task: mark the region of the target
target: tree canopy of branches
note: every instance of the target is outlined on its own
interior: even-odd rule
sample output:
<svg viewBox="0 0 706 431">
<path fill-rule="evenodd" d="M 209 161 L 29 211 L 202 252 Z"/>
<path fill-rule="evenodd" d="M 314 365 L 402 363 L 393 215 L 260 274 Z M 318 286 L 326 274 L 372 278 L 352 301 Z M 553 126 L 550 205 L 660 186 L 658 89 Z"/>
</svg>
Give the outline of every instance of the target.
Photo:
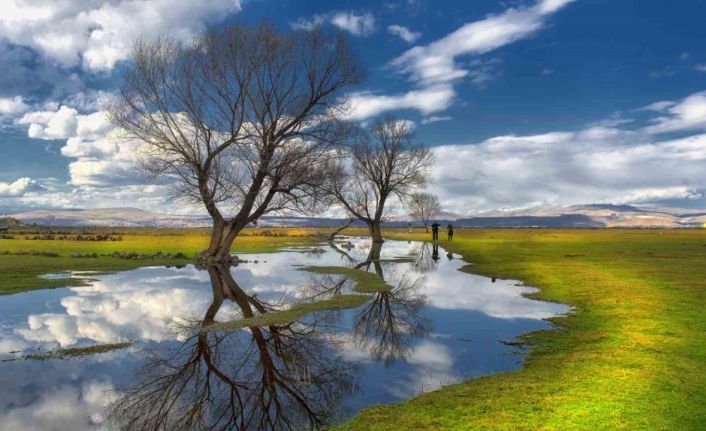
<svg viewBox="0 0 706 431">
<path fill-rule="evenodd" d="M 408 210 L 410 216 L 416 220 L 420 221 L 428 232 L 429 220 L 436 215 L 441 209 L 438 198 L 432 194 L 424 192 L 411 193 L 406 202 Z"/>
<path fill-rule="evenodd" d="M 202 204 L 213 220 L 213 231 L 209 248 L 201 254 L 225 260 L 230 257 L 230 248 L 241 229 L 267 213 L 290 210 L 312 211 L 322 204 L 321 185 L 329 179 L 332 148 L 345 139 L 347 128 L 339 118 L 345 114 L 344 91 L 361 80 L 358 63 L 342 35 L 325 33 L 319 30 L 280 32 L 267 23 L 252 28 L 236 24 L 207 32 L 186 43 L 164 38 L 152 42 L 137 41 L 121 93 L 110 110 L 112 122 L 122 130 L 125 138 L 137 144 L 140 163 L 147 172 L 175 185 L 175 197 Z"/>
<path fill-rule="evenodd" d="M 422 186 L 426 183 L 428 173 L 433 161 L 431 152 L 415 141 L 412 126 L 406 122 L 389 117 L 375 122 L 370 131 L 360 131 L 349 150 L 351 158 L 350 167 L 340 162 L 333 178 L 333 194 L 351 215 L 364 222 L 368 227 L 373 242 L 382 242 L 381 224 L 386 216 L 386 205 L 392 197 L 404 200 L 411 190 Z"/>
</svg>

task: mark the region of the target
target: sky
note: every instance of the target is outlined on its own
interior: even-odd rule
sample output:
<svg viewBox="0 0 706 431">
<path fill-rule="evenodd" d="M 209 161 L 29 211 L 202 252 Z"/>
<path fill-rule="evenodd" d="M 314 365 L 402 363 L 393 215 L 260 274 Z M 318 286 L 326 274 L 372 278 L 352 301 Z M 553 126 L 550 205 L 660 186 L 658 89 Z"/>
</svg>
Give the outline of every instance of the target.
<svg viewBox="0 0 706 431">
<path fill-rule="evenodd" d="M 209 28 L 235 22 L 254 24 L 266 19 L 284 30 L 304 30 L 317 26 L 346 33 L 366 73 L 366 80 L 349 94 L 355 120 L 366 124 L 376 117 L 388 114 L 414 122 L 417 140 L 433 149 L 436 160 L 428 190 L 438 195 L 445 211 L 461 216 L 493 211 L 597 203 L 706 209 L 706 48 L 706 0 L 670 2 L 636 0 L 391 0 L 387 1 L 289 0 L 0 0 L 0 214 L 34 209 L 132 207 L 158 212 L 179 213 L 200 211 L 170 200 L 166 185 L 153 183 L 138 173 L 133 153 L 113 138 L 115 132 L 101 109 L 120 87 L 131 46 L 137 36 L 150 39 L 166 34 L 184 41 Z"/>
</svg>

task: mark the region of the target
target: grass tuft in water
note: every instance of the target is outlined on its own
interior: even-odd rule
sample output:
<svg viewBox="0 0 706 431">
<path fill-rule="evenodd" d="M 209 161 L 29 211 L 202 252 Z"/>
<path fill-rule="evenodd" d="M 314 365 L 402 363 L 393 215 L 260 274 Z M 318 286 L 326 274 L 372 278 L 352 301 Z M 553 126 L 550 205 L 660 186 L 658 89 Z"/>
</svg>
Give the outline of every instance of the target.
<svg viewBox="0 0 706 431">
<path fill-rule="evenodd" d="M 121 343 L 116 343 L 102 344 L 84 347 L 80 347 L 61 349 L 45 352 L 25 355 L 24 359 L 31 360 L 41 360 L 62 359 L 66 359 L 108 352 L 111 351 L 123 349 L 131 346 L 132 342 L 125 342 Z"/>
<path fill-rule="evenodd" d="M 253 317 L 214 324 L 201 330 L 205 331 L 232 330 L 252 326 L 269 326 L 298 320 L 308 314 L 323 311 L 339 309 L 354 308 L 362 305 L 369 300 L 369 295 L 352 294 L 336 295 L 328 299 L 311 302 L 296 304 L 290 309 L 271 312 Z M 335 266 L 308 266 L 300 270 L 323 275 L 342 275 L 353 280 L 356 284 L 353 290 L 360 293 L 372 293 L 390 291 L 392 287 L 375 274 L 352 268 Z"/>
<path fill-rule="evenodd" d="M 359 295 L 349 294 L 347 295 L 338 295 L 329 299 L 313 302 L 296 304 L 290 309 L 271 312 L 253 317 L 214 324 L 207 326 L 201 330 L 206 332 L 238 329 L 246 327 L 259 326 L 270 326 L 295 321 L 300 319 L 306 315 L 315 312 L 358 307 L 364 303 L 370 298 L 366 295 Z"/>
<path fill-rule="evenodd" d="M 389 291 L 393 288 L 381 278 L 374 273 L 368 272 L 353 268 L 337 266 L 309 266 L 301 269 L 308 272 L 327 275 L 342 275 L 350 278 L 356 282 L 355 291 L 362 293 L 368 293 L 385 292 Z"/>
</svg>

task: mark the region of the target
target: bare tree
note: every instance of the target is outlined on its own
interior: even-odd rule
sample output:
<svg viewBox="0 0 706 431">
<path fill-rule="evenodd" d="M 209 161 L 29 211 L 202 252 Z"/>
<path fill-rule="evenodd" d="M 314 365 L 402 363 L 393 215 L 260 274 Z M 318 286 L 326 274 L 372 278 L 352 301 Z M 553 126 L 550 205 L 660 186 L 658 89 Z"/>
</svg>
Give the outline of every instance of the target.
<svg viewBox="0 0 706 431">
<path fill-rule="evenodd" d="M 430 219 L 437 213 L 439 212 L 441 208 L 438 198 L 432 194 L 424 192 L 417 192 L 410 195 L 406 202 L 409 214 L 413 218 L 421 222 L 424 226 L 427 232 Z"/>
<path fill-rule="evenodd" d="M 187 44 L 164 38 L 153 42 L 140 41 L 136 44 L 120 96 L 110 110 L 113 123 L 122 129 L 126 138 L 138 143 L 141 164 L 147 172 L 174 184 L 175 197 L 202 204 L 213 220 L 213 231 L 209 247 L 201 256 L 214 256 L 219 260 L 229 260 L 232 243 L 243 228 L 267 213 L 291 210 L 312 211 L 322 203 L 321 186 L 329 177 L 332 147 L 340 143 L 348 128 L 339 119 L 343 114 L 342 92 L 362 79 L 357 62 L 342 36 L 324 33 L 319 30 L 281 33 L 268 23 L 255 28 L 233 25 L 204 33 Z"/>
<path fill-rule="evenodd" d="M 403 200 L 412 189 L 423 186 L 427 180 L 427 175 L 433 161 L 431 152 L 415 141 L 412 127 L 406 122 L 389 117 L 375 122 L 370 131 L 361 131 L 349 151 L 352 159 L 349 167 L 339 163 L 333 182 L 333 194 L 349 213 L 366 224 L 374 242 L 382 242 L 381 224 L 386 216 L 386 205 L 393 196 Z"/>
</svg>

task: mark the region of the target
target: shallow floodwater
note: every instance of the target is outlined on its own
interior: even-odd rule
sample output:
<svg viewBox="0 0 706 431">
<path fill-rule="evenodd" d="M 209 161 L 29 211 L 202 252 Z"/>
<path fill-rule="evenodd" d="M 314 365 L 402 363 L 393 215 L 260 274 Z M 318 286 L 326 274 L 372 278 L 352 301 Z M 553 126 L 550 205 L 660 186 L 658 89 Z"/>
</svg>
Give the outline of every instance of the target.
<svg viewBox="0 0 706 431">
<path fill-rule="evenodd" d="M 552 328 L 545 319 L 568 312 L 567 306 L 524 298 L 523 294 L 535 290 L 511 280 L 497 280 L 458 271 L 466 262 L 426 243 L 389 241 L 377 250 L 365 238 L 344 238 L 333 246 L 326 244 L 269 254 L 242 254 L 244 262 L 233 268 L 151 267 L 107 275 L 60 273 L 50 277 L 90 278 L 88 285 L 0 296 L 0 430 L 185 429 L 309 429 L 345 419 L 371 404 L 395 402 L 469 378 L 521 367 L 522 349 L 507 342 L 528 331 Z M 222 331 L 204 330 L 209 324 L 274 312 L 296 303 L 325 299 L 352 292 L 353 282 L 342 275 L 318 275 L 302 270 L 306 266 L 354 266 L 380 274 L 393 290 L 369 295 L 364 305 L 352 309 L 318 312 L 291 323 Z M 103 353 L 61 356 L 75 348 L 118 343 L 132 343 Z"/>
</svg>

